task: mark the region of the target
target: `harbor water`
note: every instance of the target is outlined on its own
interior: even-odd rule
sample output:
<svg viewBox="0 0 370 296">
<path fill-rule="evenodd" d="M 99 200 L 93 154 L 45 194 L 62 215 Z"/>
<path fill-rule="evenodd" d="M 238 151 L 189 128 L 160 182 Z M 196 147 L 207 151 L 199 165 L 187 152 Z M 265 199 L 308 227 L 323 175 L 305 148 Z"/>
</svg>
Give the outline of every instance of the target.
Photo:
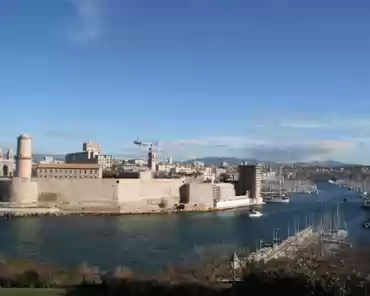
<svg viewBox="0 0 370 296">
<path fill-rule="evenodd" d="M 362 227 L 362 222 L 370 217 L 370 212 L 362 209 L 362 202 L 357 193 L 329 184 L 319 184 L 320 195 L 310 195 L 299 193 L 291 194 L 291 202 L 287 204 L 267 204 L 262 206 L 263 217 L 255 219 L 248 218 L 248 208 L 216 213 L 192 213 L 143 216 L 93 216 L 25 217 L 0 220 L 0 256 L 5 259 L 25 259 L 45 263 L 73 267 L 83 263 L 111 270 L 118 266 L 123 266 L 143 274 L 153 274 L 162 270 L 171 264 L 177 264 L 197 257 L 202 251 L 222 249 L 231 251 L 243 248 L 248 248 L 253 251 L 260 240 L 270 244 L 277 228 L 282 239 L 293 232 L 305 228 L 307 224 L 319 221 L 324 213 L 335 210 L 338 203 L 347 224 L 350 238 L 354 244 L 370 245 L 370 232 Z"/>
</svg>

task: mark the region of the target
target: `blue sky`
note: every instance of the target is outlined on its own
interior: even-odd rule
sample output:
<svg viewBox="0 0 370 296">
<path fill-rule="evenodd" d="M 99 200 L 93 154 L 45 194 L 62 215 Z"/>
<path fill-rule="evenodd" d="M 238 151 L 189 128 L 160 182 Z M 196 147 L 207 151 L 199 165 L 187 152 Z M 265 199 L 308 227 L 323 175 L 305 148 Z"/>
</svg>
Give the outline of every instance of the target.
<svg viewBox="0 0 370 296">
<path fill-rule="evenodd" d="M 335 159 L 345 161 L 370 163 L 370 2 L 366 0 L 304 0 L 155 0 L 2 0 L 0 4 L 0 96 L 2 108 L 2 129 L 1 146 L 14 147 L 16 136 L 23 131 L 33 136 L 35 152 L 58 153 L 79 151 L 83 140 L 101 141 L 104 152 L 128 156 L 143 155 L 144 151 L 134 146 L 131 142 L 138 137 L 147 141 L 160 141 L 160 154 L 182 159 L 203 156 L 229 156 L 266 158 L 285 161 Z"/>
</svg>

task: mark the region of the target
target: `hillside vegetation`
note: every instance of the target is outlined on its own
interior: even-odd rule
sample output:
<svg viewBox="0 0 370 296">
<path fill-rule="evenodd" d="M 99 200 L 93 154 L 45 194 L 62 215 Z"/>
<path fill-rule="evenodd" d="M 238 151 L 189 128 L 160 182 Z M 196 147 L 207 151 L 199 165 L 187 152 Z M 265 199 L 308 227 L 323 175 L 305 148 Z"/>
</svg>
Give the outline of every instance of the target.
<svg viewBox="0 0 370 296">
<path fill-rule="evenodd" d="M 4 288 L 18 288 L 12 289 L 0 290 L 1 295 L 37 295 L 66 295 L 187 295 L 255 295 L 259 294 L 300 295 L 369 295 L 370 289 L 369 275 L 370 271 L 370 252 L 366 250 L 348 250 L 332 257 L 302 256 L 295 260 L 290 260 L 286 258 L 270 261 L 266 264 L 250 264 L 235 274 L 240 280 L 233 284 L 231 278 L 232 272 L 226 262 L 221 263 L 216 261 L 202 262 L 197 266 L 172 266 L 166 271 L 154 277 L 143 278 L 135 275 L 129 270 L 125 268 L 118 268 L 113 272 L 104 272 L 96 268 L 83 265 L 75 269 L 68 270 L 45 265 L 19 261 L 4 261 L 0 263 L 0 286 Z M 218 279 L 224 279 L 223 283 Z"/>
</svg>

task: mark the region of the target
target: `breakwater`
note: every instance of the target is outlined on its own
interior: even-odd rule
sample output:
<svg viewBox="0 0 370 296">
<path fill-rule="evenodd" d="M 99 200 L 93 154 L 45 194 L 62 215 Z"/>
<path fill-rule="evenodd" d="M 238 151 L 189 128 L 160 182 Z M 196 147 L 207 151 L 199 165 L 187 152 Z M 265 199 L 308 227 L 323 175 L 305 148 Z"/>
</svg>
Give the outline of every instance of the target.
<svg viewBox="0 0 370 296">
<path fill-rule="evenodd" d="M 311 226 L 294 235 L 289 237 L 280 243 L 274 245 L 270 247 L 265 247 L 260 249 L 255 252 L 251 253 L 245 260 L 246 262 L 253 261 L 262 261 L 266 262 L 272 259 L 276 259 L 282 257 L 291 257 L 298 253 L 301 249 L 305 248 L 310 244 L 317 242 L 319 237 L 319 233 Z"/>
</svg>

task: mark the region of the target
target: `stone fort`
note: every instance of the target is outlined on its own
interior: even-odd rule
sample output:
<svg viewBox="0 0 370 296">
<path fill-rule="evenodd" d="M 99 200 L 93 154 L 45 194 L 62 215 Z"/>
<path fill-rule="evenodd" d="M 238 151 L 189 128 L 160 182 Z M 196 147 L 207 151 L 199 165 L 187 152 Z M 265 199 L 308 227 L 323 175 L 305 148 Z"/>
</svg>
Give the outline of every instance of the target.
<svg viewBox="0 0 370 296">
<path fill-rule="evenodd" d="M 154 179 L 150 171 L 140 172 L 139 178 L 133 179 L 113 179 L 93 178 L 89 179 L 71 178 L 58 178 L 52 179 L 35 176 L 32 164 L 32 138 L 27 135 L 20 135 L 17 140 L 17 151 L 15 157 L 15 168 L 13 171 L 13 157 L 8 153 L 7 159 L 1 159 L 0 164 L 2 168 L 2 176 L 0 184 L 0 201 L 10 203 L 16 205 L 35 205 L 35 206 L 48 204 L 56 206 L 71 207 L 71 208 L 85 205 L 107 207 L 123 207 L 127 210 L 148 210 L 152 207 L 158 208 L 158 204 L 166 200 L 167 205 L 176 204 L 179 200 L 179 188 L 185 183 L 184 178 L 178 179 Z"/>
<path fill-rule="evenodd" d="M 98 211 L 103 210 L 125 212 L 145 212 L 159 209 L 160 204 L 165 203 L 166 207 L 172 207 L 176 204 L 182 203 L 203 208 L 213 207 L 216 198 L 238 195 L 245 195 L 248 190 L 251 194 L 251 198 L 260 198 L 260 179 L 255 177 L 261 175 L 256 172 L 257 166 L 240 166 L 240 179 L 234 191 L 232 184 L 209 184 L 184 178 L 176 179 L 154 179 L 151 171 L 140 172 L 138 178 L 122 179 L 106 179 L 92 170 L 84 170 L 84 174 L 73 176 L 72 167 L 65 163 L 64 170 L 68 167 L 68 177 L 58 169 L 53 169 L 49 166 L 37 166 L 43 170 L 34 171 L 32 160 L 32 138 L 27 135 L 20 135 L 17 140 L 17 149 L 15 157 L 15 169 L 13 169 L 13 158 L 10 150 L 5 159 L 1 158 L 2 176 L 0 180 L 0 202 L 14 206 L 51 207 L 57 207 L 61 209 L 74 211 L 80 209 L 93 208 Z M 79 167 L 76 171 L 83 171 Z"/>
</svg>

